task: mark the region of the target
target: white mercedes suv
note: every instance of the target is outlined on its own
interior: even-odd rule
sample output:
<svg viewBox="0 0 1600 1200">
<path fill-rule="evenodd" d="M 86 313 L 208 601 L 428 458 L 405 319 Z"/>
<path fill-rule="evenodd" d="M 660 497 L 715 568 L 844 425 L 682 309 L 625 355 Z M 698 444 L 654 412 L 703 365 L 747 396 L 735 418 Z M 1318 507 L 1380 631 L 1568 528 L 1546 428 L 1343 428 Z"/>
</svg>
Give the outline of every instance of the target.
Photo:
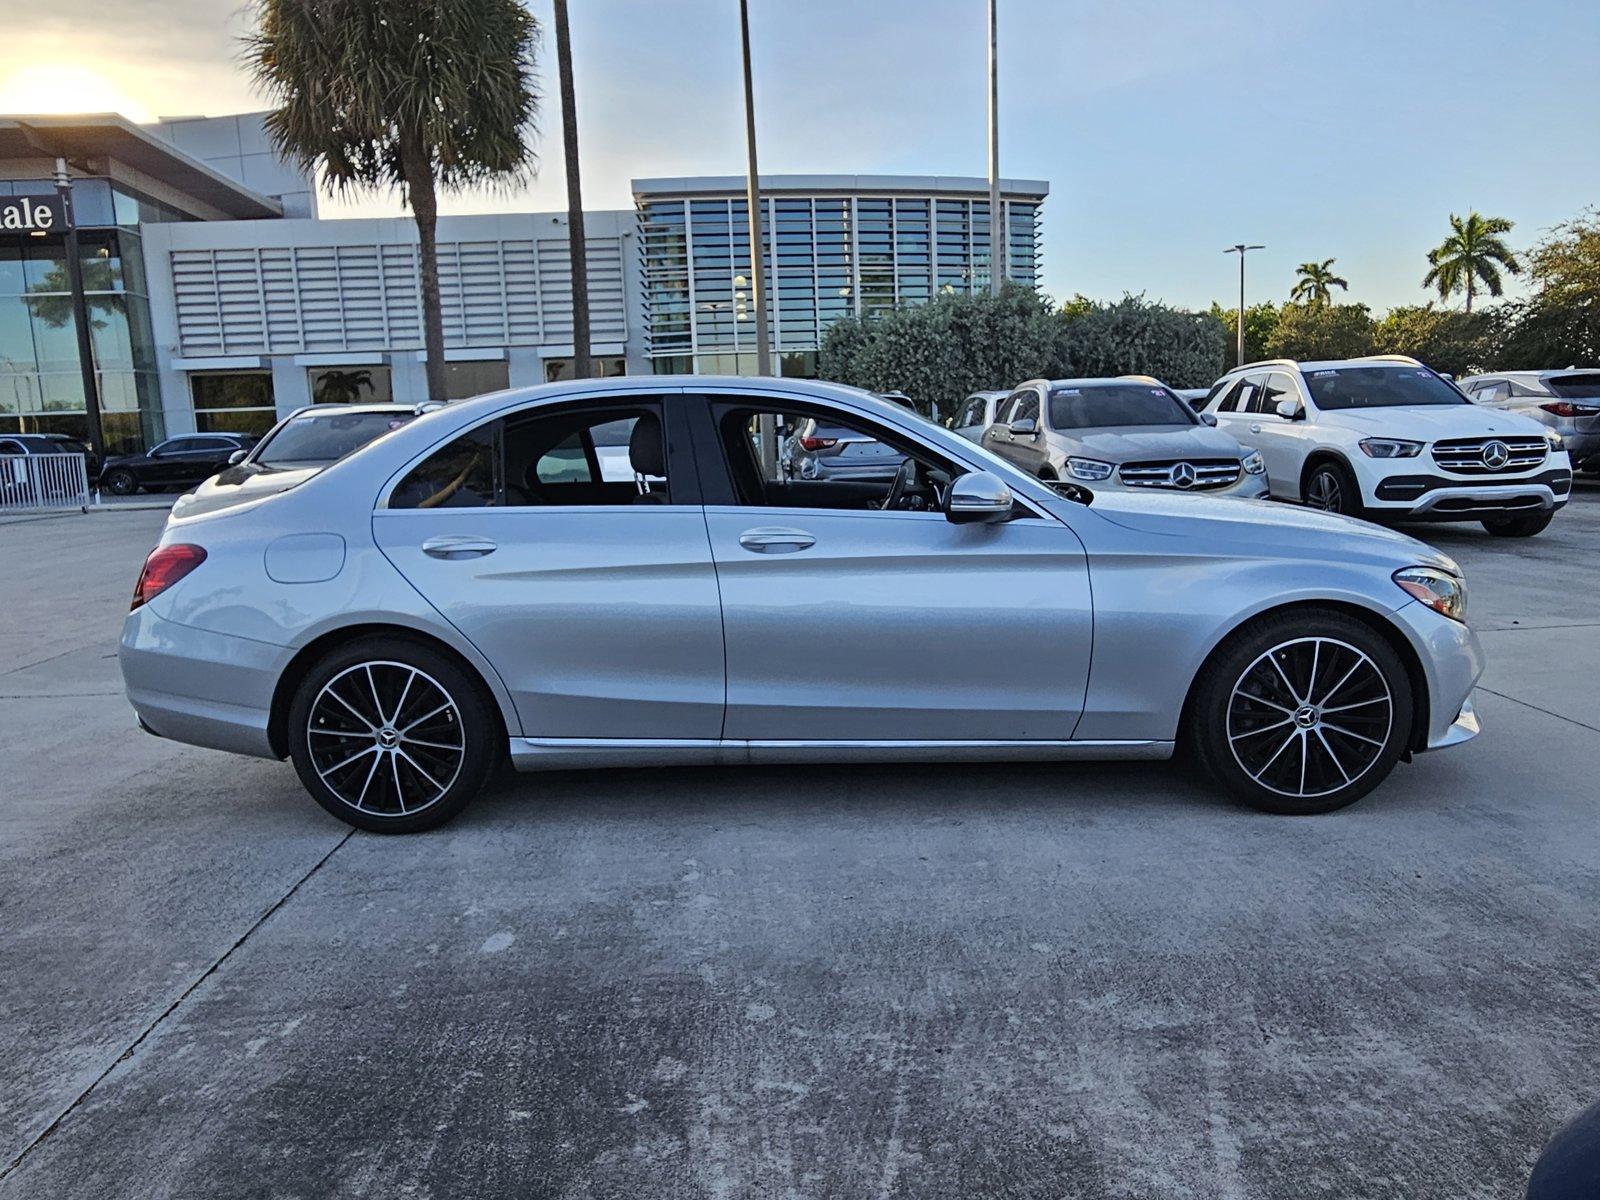
<svg viewBox="0 0 1600 1200">
<path fill-rule="evenodd" d="M 1473 405 L 1456 387 L 1416 360 L 1397 355 L 1322 362 L 1264 361 L 1234 369 L 1215 384 L 1202 407 L 1221 428 L 1263 455 L 1272 496 L 1343 514 L 1394 521 L 1480 521 L 1492 535 L 1522 537 L 1540 533 L 1570 497 L 1572 464 L 1559 436 L 1530 418 Z"/>
</svg>

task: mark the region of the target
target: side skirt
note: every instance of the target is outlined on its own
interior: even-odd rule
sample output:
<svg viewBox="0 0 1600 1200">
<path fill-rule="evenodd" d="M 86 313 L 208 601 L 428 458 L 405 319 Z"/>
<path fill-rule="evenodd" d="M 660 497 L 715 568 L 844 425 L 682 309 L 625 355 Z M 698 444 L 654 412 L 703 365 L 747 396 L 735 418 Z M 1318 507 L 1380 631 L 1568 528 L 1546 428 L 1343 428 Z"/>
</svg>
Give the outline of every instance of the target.
<svg viewBox="0 0 1600 1200">
<path fill-rule="evenodd" d="M 1108 760 L 1157 760 L 1172 757 L 1173 741 L 1137 740 L 1101 741 L 919 741 L 915 740 L 865 741 L 734 740 L 511 738 L 509 747 L 512 764 L 520 771 L 579 768 L 642 767 L 676 765 L 736 765 L 804 763 Z"/>
</svg>

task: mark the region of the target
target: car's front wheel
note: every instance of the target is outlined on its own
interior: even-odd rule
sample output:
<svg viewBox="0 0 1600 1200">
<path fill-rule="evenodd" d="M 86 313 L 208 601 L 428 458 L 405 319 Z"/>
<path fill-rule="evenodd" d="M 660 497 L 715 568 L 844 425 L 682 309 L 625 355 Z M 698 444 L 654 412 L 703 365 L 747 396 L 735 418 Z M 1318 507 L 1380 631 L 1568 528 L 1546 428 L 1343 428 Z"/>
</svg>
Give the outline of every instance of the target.
<svg viewBox="0 0 1600 1200">
<path fill-rule="evenodd" d="M 1544 510 L 1539 512 L 1482 521 L 1484 528 L 1492 535 L 1500 537 L 1528 537 L 1536 535 L 1549 526 L 1554 517 L 1554 510 Z"/>
<path fill-rule="evenodd" d="M 390 833 L 417 832 L 442 825 L 460 812 L 484 784 L 504 751 L 498 739 L 499 722 L 480 682 L 449 656 L 431 647 L 402 638 L 370 637 L 340 647 L 318 661 L 301 681 L 289 706 L 288 731 L 291 757 L 301 781 L 317 802 L 334 816 L 363 830 Z"/>
<path fill-rule="evenodd" d="M 123 468 L 114 468 L 104 473 L 100 481 L 100 486 L 105 490 L 115 495 L 124 496 L 134 494 L 138 489 L 138 480 L 131 471 Z"/>
<path fill-rule="evenodd" d="M 1414 700 L 1407 670 L 1390 643 L 1365 623 L 1337 611 L 1305 610 L 1265 618 L 1232 635 L 1206 664 L 1189 707 L 1186 738 L 1209 774 L 1232 794 L 1258 810 L 1283 814 L 1321 814 L 1351 804 L 1381 783 L 1404 752 L 1412 726 Z"/>
<path fill-rule="evenodd" d="M 1303 500 L 1308 506 L 1325 511 L 1356 517 L 1364 516 L 1364 509 L 1358 485 L 1353 473 L 1340 462 L 1325 461 L 1314 466 L 1306 476 L 1303 487 Z"/>
</svg>

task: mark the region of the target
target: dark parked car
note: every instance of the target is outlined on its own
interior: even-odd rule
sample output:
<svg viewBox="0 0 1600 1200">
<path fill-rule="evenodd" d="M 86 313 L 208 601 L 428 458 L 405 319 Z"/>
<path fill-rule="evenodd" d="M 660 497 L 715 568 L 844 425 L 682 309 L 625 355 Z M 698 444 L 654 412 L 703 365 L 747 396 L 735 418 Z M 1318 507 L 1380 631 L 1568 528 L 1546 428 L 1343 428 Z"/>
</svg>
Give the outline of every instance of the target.
<svg viewBox="0 0 1600 1200">
<path fill-rule="evenodd" d="M 88 446 L 79 439 L 60 433 L 20 433 L 0 435 L 0 455 L 75 453 L 84 455 L 86 462 L 86 469 L 91 480 L 96 477 L 98 464 Z"/>
<path fill-rule="evenodd" d="M 143 488 L 155 490 L 191 487 L 223 469 L 235 453 L 252 447 L 257 439 L 251 435 L 232 433 L 195 433 L 170 438 L 141 454 L 108 456 L 100 476 L 100 488 L 117 495 L 130 495 Z"/>
</svg>

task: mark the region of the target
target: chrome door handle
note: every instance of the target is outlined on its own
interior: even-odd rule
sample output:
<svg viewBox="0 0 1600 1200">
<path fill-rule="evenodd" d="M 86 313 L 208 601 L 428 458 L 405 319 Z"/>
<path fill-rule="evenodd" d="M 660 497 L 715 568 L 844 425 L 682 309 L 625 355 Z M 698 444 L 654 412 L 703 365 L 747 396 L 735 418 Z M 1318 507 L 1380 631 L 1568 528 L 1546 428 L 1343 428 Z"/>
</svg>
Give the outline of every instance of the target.
<svg viewBox="0 0 1600 1200">
<path fill-rule="evenodd" d="M 814 536 L 800 530 L 781 528 L 759 528 L 746 531 L 739 538 L 740 546 L 757 553 L 791 553 L 807 549 L 815 544 Z"/>
<path fill-rule="evenodd" d="M 448 560 L 479 557 L 492 553 L 497 547 L 496 543 L 487 539 L 473 536 L 443 535 L 430 538 L 424 541 L 421 546 L 423 553 L 436 558 Z"/>
<path fill-rule="evenodd" d="M 1249 428 L 1251 433 L 1261 433 L 1261 425 L 1258 423 L 1252 423 Z"/>
</svg>

